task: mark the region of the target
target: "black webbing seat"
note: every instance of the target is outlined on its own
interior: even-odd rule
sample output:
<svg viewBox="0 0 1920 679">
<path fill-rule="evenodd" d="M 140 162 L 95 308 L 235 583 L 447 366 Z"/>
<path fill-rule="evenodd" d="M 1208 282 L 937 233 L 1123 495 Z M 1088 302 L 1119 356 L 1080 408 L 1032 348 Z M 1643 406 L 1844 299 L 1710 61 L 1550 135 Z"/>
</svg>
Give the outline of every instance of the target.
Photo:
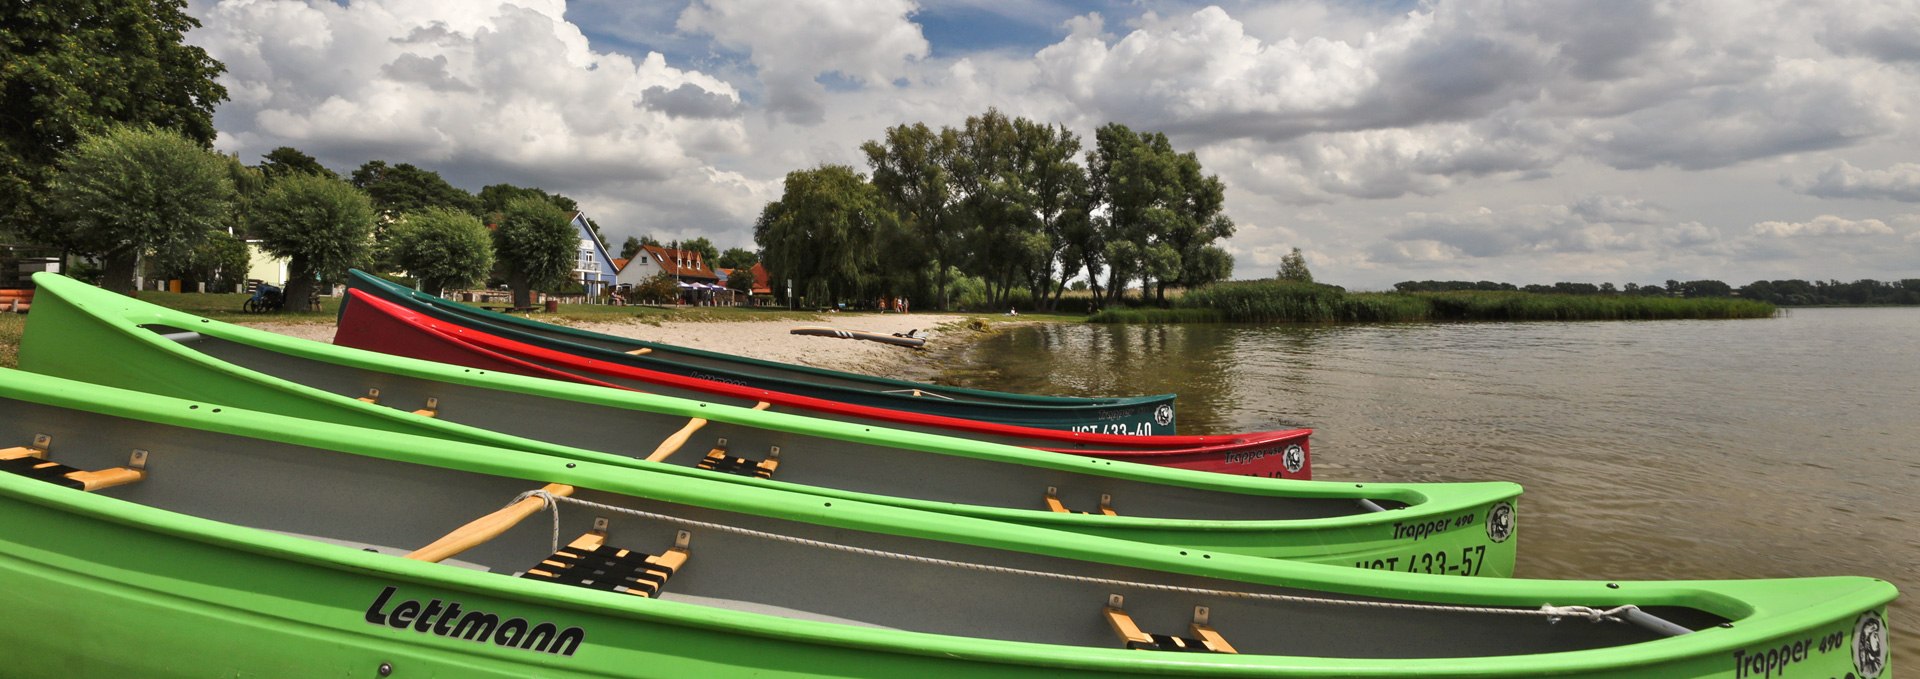
<svg viewBox="0 0 1920 679">
<path fill-rule="evenodd" d="M 779 465 L 779 447 L 773 447 L 768 457 L 758 461 L 736 456 L 729 455 L 724 447 L 715 447 L 696 466 L 701 469 L 771 480 Z"/>
<path fill-rule="evenodd" d="M 1123 641 L 1127 649 L 1135 650 L 1237 654 L 1236 650 L 1209 625 L 1209 608 L 1204 606 L 1196 607 L 1189 630 L 1193 637 L 1179 637 L 1144 632 L 1123 609 L 1124 599 L 1119 595 L 1110 595 L 1108 604 L 1102 612 L 1112 629 Z"/>
<path fill-rule="evenodd" d="M 85 489 L 85 483 L 70 476 L 86 471 L 80 469 L 34 457 L 23 457 L 15 459 L 0 460 L 0 470 L 16 474 L 70 488 Z"/>
<path fill-rule="evenodd" d="M 91 491 L 137 482 L 144 478 L 147 453 L 143 450 L 134 450 L 129 466 L 93 471 L 79 469 L 45 459 L 52 439 L 43 435 L 36 437 L 32 447 L 13 447 L 0 449 L 0 472 L 11 473 L 69 488 Z"/>
<path fill-rule="evenodd" d="M 657 556 L 605 545 L 605 533 L 596 531 L 585 534 L 525 573 L 522 577 L 606 591 L 619 592 L 645 597 L 656 596 L 668 579 L 686 564 L 690 554 L 687 549 L 688 533 L 680 530 L 674 547 Z"/>
</svg>

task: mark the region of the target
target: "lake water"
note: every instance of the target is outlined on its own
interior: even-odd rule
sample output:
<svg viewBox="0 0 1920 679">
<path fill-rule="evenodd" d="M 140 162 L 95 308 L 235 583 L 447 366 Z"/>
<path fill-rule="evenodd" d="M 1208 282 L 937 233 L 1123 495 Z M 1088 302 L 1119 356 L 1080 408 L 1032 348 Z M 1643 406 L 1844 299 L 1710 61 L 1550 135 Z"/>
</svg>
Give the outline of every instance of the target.
<svg viewBox="0 0 1920 679">
<path fill-rule="evenodd" d="M 1864 575 L 1888 579 L 1904 591 L 1890 613 L 1895 658 L 1920 659 L 1920 358 L 1920 308 L 1797 309 L 1767 320 L 1298 326 L 1170 325 L 1166 326 L 1039 325 L 1015 329 L 974 346 L 948 378 L 971 387 L 1060 395 L 1177 393 L 1181 433 L 1225 433 L 1299 425 L 1314 427 L 1313 464 L 1318 479 L 1384 481 L 1512 480 L 1524 485 L 1518 576 L 1535 578 L 1670 579 Z"/>
</svg>

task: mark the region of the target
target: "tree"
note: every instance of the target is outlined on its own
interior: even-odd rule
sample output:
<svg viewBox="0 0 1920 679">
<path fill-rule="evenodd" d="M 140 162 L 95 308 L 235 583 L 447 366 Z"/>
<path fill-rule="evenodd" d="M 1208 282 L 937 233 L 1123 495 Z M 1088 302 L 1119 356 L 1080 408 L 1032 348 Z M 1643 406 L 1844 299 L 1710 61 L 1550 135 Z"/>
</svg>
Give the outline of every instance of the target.
<svg viewBox="0 0 1920 679">
<path fill-rule="evenodd" d="M 483 282 L 494 266 L 494 252 L 489 234 L 479 219 L 467 213 L 443 207 L 431 207 L 396 222 L 388 233 L 389 259 L 421 283 L 421 290 L 437 295 L 448 288 L 471 286 Z"/>
<path fill-rule="evenodd" d="M 1224 184 L 1214 175 L 1204 175 L 1195 153 L 1177 153 L 1163 133 L 1136 133 L 1123 124 L 1111 123 L 1096 130 L 1094 151 L 1088 157 L 1090 191 L 1093 204 L 1106 213 L 1102 223 L 1106 243 L 1109 296 L 1117 301 L 1130 279 L 1139 278 L 1144 286 L 1154 285 L 1156 298 L 1164 300 L 1164 289 L 1172 283 L 1198 284 L 1182 280 L 1190 273 L 1201 276 L 1209 266 L 1200 252 L 1218 239 L 1230 237 L 1236 226 L 1224 214 Z M 1123 257 L 1140 258 L 1128 262 Z"/>
<path fill-rule="evenodd" d="M 786 176 L 782 198 L 766 205 L 755 227 L 755 239 L 762 249 L 765 264 L 771 276 L 802 281 L 809 295 L 838 301 L 855 292 L 872 275 L 880 249 L 870 246 L 899 221 L 877 189 L 849 166 L 823 165 L 815 169 L 791 172 Z"/>
<path fill-rule="evenodd" d="M 331 179 L 338 179 L 338 174 L 320 164 L 318 160 L 292 147 L 283 146 L 274 149 L 263 156 L 263 161 L 259 166 L 259 170 L 267 179 L 274 179 L 297 173 L 318 175 Z"/>
<path fill-rule="evenodd" d="M 750 267 L 728 267 L 732 269 L 725 283 L 726 287 L 737 292 L 751 294 L 755 278 Z"/>
<path fill-rule="evenodd" d="M 1313 278 L 1304 259 L 1303 252 L 1296 246 L 1289 254 L 1283 256 L 1277 276 L 1278 280 L 1305 283 L 1313 283 Z"/>
<path fill-rule="evenodd" d="M 549 203 L 564 213 L 569 213 L 579 210 L 576 201 L 563 195 L 549 193 L 539 188 L 523 187 L 503 183 L 483 187 L 478 196 L 482 209 L 486 215 L 503 214 L 507 205 L 516 199 L 525 198 L 537 198 Z"/>
<path fill-rule="evenodd" d="M 172 131 L 204 148 L 216 137 L 211 113 L 228 94 L 215 78 L 226 69 L 199 47 L 185 44 L 183 34 L 201 24 L 185 13 L 185 0 L 146 0 L 137 2 L 9 2 L 0 11 L 0 102 L 5 102 L 0 127 L 0 225 L 29 225 L 30 236 L 41 239 L 47 230 L 60 228 L 46 208 L 56 203 L 43 199 L 61 157 L 88 135 L 104 134 L 114 124 L 150 125 Z"/>
<path fill-rule="evenodd" d="M 182 260 L 162 263 L 158 268 L 161 277 L 184 280 L 190 288 L 195 283 L 206 283 L 210 291 L 223 292 L 234 292 L 243 281 L 247 272 L 249 257 L 245 243 L 240 239 L 215 229 Z"/>
<path fill-rule="evenodd" d="M 702 262 L 711 268 L 719 258 L 719 252 L 707 237 L 700 237 L 679 243 L 679 249 L 699 254 Z"/>
<path fill-rule="evenodd" d="M 947 289 L 950 270 L 963 259 L 961 234 L 958 224 L 956 193 L 950 185 L 951 167 L 959 146 L 959 133 L 949 129 L 934 132 L 922 123 L 889 127 L 882 141 L 868 141 L 861 146 L 873 173 L 873 184 L 909 232 L 917 236 L 918 250 L 928 255 L 934 272 L 937 309 L 946 309 L 948 300 Z"/>
<path fill-rule="evenodd" d="M 138 260 L 144 255 L 156 256 L 163 264 L 176 265 L 190 260 L 192 250 L 213 230 L 229 222 L 234 189 L 225 160 L 176 132 L 151 126 L 117 126 L 100 135 L 87 135 L 63 157 L 50 191 L 57 209 L 58 230 L 49 233 L 55 243 L 103 260 L 105 271 L 103 285 L 109 289 L 124 292 L 136 290 L 135 277 Z"/>
<path fill-rule="evenodd" d="M 622 245 L 619 258 L 630 260 L 640 253 L 643 248 L 642 241 L 632 236 L 628 236 Z"/>
<path fill-rule="evenodd" d="M 287 308 L 298 311 L 310 310 L 318 279 L 338 279 L 368 258 L 375 220 L 373 204 L 366 194 L 345 182 L 316 175 L 295 173 L 274 181 L 256 203 L 256 227 L 263 249 L 272 255 L 289 259 L 289 280 L 286 291 Z"/>
<path fill-rule="evenodd" d="M 665 271 L 661 271 L 635 287 L 633 293 L 636 300 L 652 303 L 663 304 L 670 303 L 677 299 L 679 291 L 677 278 L 672 274 Z"/>
<path fill-rule="evenodd" d="M 544 198 L 524 196 L 508 201 L 501 212 L 501 218 L 493 234 L 494 249 L 504 277 L 513 291 L 513 304 L 517 307 L 532 306 L 532 291 L 555 288 L 568 282 L 578 256 L 579 239 L 567 213 Z"/>
<path fill-rule="evenodd" d="M 753 251 L 742 248 L 734 247 L 723 252 L 714 260 L 721 268 L 737 269 L 750 268 L 759 261 L 759 255 Z"/>
<path fill-rule="evenodd" d="M 392 220 L 431 207 L 442 207 L 464 211 L 477 216 L 482 215 L 479 201 L 467 191 L 451 185 L 437 173 L 405 163 L 389 166 L 385 161 L 373 160 L 363 164 L 351 174 L 352 185 L 363 191 L 371 198 L 374 208 Z"/>
</svg>

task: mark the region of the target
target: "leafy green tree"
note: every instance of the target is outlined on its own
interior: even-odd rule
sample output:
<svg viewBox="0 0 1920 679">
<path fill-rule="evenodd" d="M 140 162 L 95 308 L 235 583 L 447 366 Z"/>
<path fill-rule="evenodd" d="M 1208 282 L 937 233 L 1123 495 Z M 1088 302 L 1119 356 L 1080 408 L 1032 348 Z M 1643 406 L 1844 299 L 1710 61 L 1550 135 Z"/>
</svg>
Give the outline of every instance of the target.
<svg viewBox="0 0 1920 679">
<path fill-rule="evenodd" d="M 725 283 L 727 288 L 744 294 L 751 293 L 754 281 L 754 275 L 749 267 L 726 267 L 732 269 Z"/>
<path fill-rule="evenodd" d="M 104 265 L 104 287 L 121 292 L 134 291 L 137 265 L 142 255 L 151 255 L 167 266 L 189 261 L 193 249 L 212 231 L 229 223 L 234 189 L 225 160 L 178 133 L 150 126 L 116 126 L 99 135 L 87 135 L 63 157 L 50 192 L 58 209 L 57 230 L 49 233 L 52 241 L 80 253 L 100 258 Z"/>
<path fill-rule="evenodd" d="M 215 78 L 226 69 L 201 48 L 184 43 L 183 35 L 201 24 L 185 12 L 185 0 L 27 2 L 16 0 L 0 8 L 0 103 L 0 210 L 0 230 L 26 226 L 27 236 L 48 241 L 46 230 L 60 230 L 48 209 L 56 204 L 44 197 L 60 158 L 88 135 L 102 135 L 115 124 L 149 124 L 175 132 L 204 148 L 215 138 L 212 111 L 228 94 Z"/>
<path fill-rule="evenodd" d="M 156 269 L 163 278 L 182 279 L 190 289 L 197 283 L 205 283 L 210 292 L 234 292 L 243 281 L 248 269 L 249 255 L 245 242 L 222 231 L 215 230 L 189 253 L 188 257 L 179 261 L 164 263 Z"/>
<path fill-rule="evenodd" d="M 578 255 L 579 239 L 567 213 L 544 198 L 524 196 L 508 201 L 501 212 L 501 219 L 493 234 L 495 255 L 513 294 L 513 304 L 517 307 L 531 306 L 533 291 L 553 289 L 568 283 Z"/>
<path fill-rule="evenodd" d="M 373 160 L 365 163 L 351 173 L 350 180 L 353 186 L 365 192 L 378 212 L 392 219 L 431 207 L 442 207 L 464 211 L 477 216 L 481 215 L 480 202 L 472 194 L 449 183 L 436 172 L 423 169 L 407 163 L 392 165 L 380 160 Z"/>
<path fill-rule="evenodd" d="M 228 177 L 235 190 L 227 225 L 232 233 L 243 240 L 252 237 L 251 225 L 252 205 L 266 191 L 268 180 L 264 173 L 257 168 L 244 165 L 236 155 L 225 155 L 224 159 Z"/>
<path fill-rule="evenodd" d="M 296 173 L 312 174 L 338 180 L 338 174 L 322 165 L 313 157 L 292 147 L 283 146 L 274 149 L 263 156 L 263 161 L 257 168 L 267 179 L 274 179 Z"/>
<path fill-rule="evenodd" d="M 660 304 L 671 303 L 677 299 L 679 291 L 677 277 L 667 272 L 661 271 L 635 287 L 634 292 L 635 299 L 645 302 Z"/>
<path fill-rule="evenodd" d="M 759 261 L 759 255 L 751 250 L 735 247 L 722 252 L 715 260 L 721 268 L 737 269 L 750 268 Z"/>
<path fill-rule="evenodd" d="M 1306 283 L 1312 283 L 1313 279 L 1300 248 L 1294 247 L 1289 254 L 1283 256 L 1277 275 L 1278 280 Z"/>
<path fill-rule="evenodd" d="M 504 213 L 508 204 L 519 198 L 537 198 L 548 202 L 564 213 L 570 213 L 579 210 L 576 201 L 563 195 L 550 193 L 538 188 L 530 187 L 521 187 L 510 184 L 501 183 L 483 187 L 478 195 L 482 210 L 487 215 Z"/>
<path fill-rule="evenodd" d="M 630 260 L 640 253 L 643 248 L 643 243 L 637 238 L 629 235 L 625 240 L 621 247 L 619 258 Z"/>
<path fill-rule="evenodd" d="M 1054 309 L 1064 291 L 1066 282 L 1081 270 L 1083 262 L 1071 246 L 1074 232 L 1091 219 L 1087 203 L 1087 173 L 1075 159 L 1081 150 L 1081 140 L 1063 125 L 1040 124 L 1017 117 L 1013 123 L 1018 136 L 1019 168 L 1027 187 L 1024 208 L 1032 213 L 1038 226 L 1038 240 L 1030 240 L 1026 249 L 1038 255 L 1028 273 L 1030 292 L 1043 309 Z"/>
<path fill-rule="evenodd" d="M 1096 146 L 1088 161 L 1092 202 L 1107 214 L 1100 224 L 1105 232 L 1109 296 L 1117 301 L 1127 282 L 1135 278 L 1155 287 L 1155 296 L 1164 301 L 1164 288 L 1190 272 L 1203 272 L 1207 268 L 1186 263 L 1216 240 L 1232 236 L 1235 224 L 1223 214 L 1225 185 L 1216 176 L 1203 174 L 1196 155 L 1176 152 L 1163 133 L 1135 133 L 1123 124 L 1111 123 L 1096 130 Z"/>
<path fill-rule="evenodd" d="M 785 178 L 783 196 L 765 207 L 755 227 L 755 239 L 762 249 L 765 264 L 772 277 L 800 281 L 808 295 L 838 302 L 857 292 L 873 273 L 880 252 L 871 244 L 899 221 L 877 189 L 849 166 L 823 165 L 812 170 L 790 172 Z"/>
<path fill-rule="evenodd" d="M 917 239 L 915 250 L 922 252 L 931 260 L 936 296 L 936 308 L 945 310 L 948 302 L 948 282 L 954 267 L 965 259 L 958 199 L 950 178 L 960 143 L 959 133 L 948 128 L 935 132 L 922 123 L 888 128 L 882 141 L 867 141 L 861 148 L 873 173 L 872 181 L 898 218 Z"/>
<path fill-rule="evenodd" d="M 719 252 L 707 237 L 700 237 L 679 243 L 680 249 L 699 254 L 702 262 L 709 268 L 716 266 L 715 262 L 719 259 Z"/>
<path fill-rule="evenodd" d="M 366 194 L 345 182 L 316 175 L 296 173 L 273 181 L 255 205 L 255 227 L 264 250 L 272 255 L 289 259 L 289 280 L 286 291 L 287 308 L 296 311 L 310 310 L 318 279 L 342 278 L 349 269 L 361 265 L 370 255 L 375 216 L 372 202 Z"/>
<path fill-rule="evenodd" d="M 490 235 L 479 219 L 468 213 L 443 207 L 431 207 L 396 222 L 388 233 L 389 259 L 419 281 L 423 290 L 438 295 L 447 288 L 467 287 L 483 282 L 494 266 L 494 254 Z"/>
</svg>

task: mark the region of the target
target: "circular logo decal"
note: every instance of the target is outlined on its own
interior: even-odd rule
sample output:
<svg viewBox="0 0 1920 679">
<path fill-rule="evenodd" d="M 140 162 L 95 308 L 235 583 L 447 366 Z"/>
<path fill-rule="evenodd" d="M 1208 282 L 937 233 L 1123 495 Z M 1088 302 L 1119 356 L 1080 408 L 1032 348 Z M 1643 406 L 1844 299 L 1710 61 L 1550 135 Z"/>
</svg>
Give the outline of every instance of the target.
<svg viewBox="0 0 1920 679">
<path fill-rule="evenodd" d="M 1884 621 L 1876 611 L 1869 611 L 1864 613 L 1857 619 L 1852 646 L 1854 666 L 1860 679 L 1875 679 L 1883 673 L 1888 661 L 1888 651 L 1886 647 L 1886 631 Z"/>
<path fill-rule="evenodd" d="M 1169 404 L 1161 404 L 1155 409 L 1153 417 L 1156 424 L 1163 427 L 1168 426 L 1173 422 L 1174 416 L 1174 412 L 1173 407 Z"/>
<path fill-rule="evenodd" d="M 1302 469 L 1305 463 L 1305 452 L 1302 446 L 1295 444 L 1290 444 L 1284 449 L 1282 462 L 1285 469 L 1291 473 L 1297 473 Z"/>
<path fill-rule="evenodd" d="M 1514 528 L 1513 506 L 1507 502 L 1502 502 L 1497 504 L 1491 509 L 1485 522 L 1488 535 L 1491 540 L 1496 543 L 1504 542 L 1512 535 Z"/>
</svg>

